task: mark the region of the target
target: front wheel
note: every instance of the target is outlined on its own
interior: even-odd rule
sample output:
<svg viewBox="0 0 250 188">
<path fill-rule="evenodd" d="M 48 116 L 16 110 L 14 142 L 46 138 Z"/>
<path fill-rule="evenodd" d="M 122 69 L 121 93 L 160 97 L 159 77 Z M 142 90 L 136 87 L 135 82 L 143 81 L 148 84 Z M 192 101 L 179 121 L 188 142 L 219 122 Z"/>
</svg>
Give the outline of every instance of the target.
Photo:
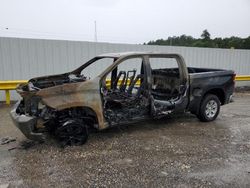
<svg viewBox="0 0 250 188">
<path fill-rule="evenodd" d="M 196 116 L 201 120 L 199 121 L 208 122 L 215 120 L 217 117 L 219 113 L 220 109 L 220 101 L 217 96 L 212 94 L 209 94 L 205 96 L 201 103 L 200 110 L 199 109 L 199 114 Z"/>
<path fill-rule="evenodd" d="M 87 141 L 88 137 L 88 129 L 87 125 L 83 123 L 83 121 L 76 119 L 70 119 L 66 121 L 55 130 L 56 139 L 57 138 L 63 147 L 67 145 L 73 146 L 74 145 L 81 145 L 85 143 Z"/>
</svg>

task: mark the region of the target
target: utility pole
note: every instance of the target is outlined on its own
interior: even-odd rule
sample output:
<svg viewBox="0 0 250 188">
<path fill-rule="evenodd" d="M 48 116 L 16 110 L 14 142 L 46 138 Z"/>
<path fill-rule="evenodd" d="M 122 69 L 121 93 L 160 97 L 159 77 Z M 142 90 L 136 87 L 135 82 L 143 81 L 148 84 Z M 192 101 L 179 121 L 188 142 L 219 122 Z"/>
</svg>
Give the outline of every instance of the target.
<svg viewBox="0 0 250 188">
<path fill-rule="evenodd" d="M 95 31 L 95 42 L 97 42 L 97 26 L 96 21 L 94 21 Z"/>
</svg>

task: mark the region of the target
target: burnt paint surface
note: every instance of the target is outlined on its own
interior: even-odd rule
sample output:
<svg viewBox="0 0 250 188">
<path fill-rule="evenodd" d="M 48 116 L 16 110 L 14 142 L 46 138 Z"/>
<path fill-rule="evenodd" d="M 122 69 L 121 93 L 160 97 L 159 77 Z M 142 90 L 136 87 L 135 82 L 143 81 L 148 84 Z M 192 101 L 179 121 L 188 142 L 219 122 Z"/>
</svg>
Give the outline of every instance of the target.
<svg viewBox="0 0 250 188">
<path fill-rule="evenodd" d="M 73 107 L 88 107 L 92 109 L 96 114 L 98 120 L 99 128 L 99 129 L 103 129 L 107 127 L 107 126 L 103 117 L 102 103 L 100 94 L 99 77 L 97 77 L 97 78 L 83 82 L 73 83 L 66 84 L 49 88 L 44 89 L 38 92 L 37 95 L 42 97 L 42 100 L 46 105 L 59 111 L 65 109 Z"/>
<path fill-rule="evenodd" d="M 205 70 L 193 68 L 193 72 L 197 71 L 198 73 L 187 74 L 190 69 L 186 67 L 184 59 L 179 54 L 166 54 L 144 53 L 127 53 L 129 54 L 116 55 L 116 61 L 101 74 L 100 76 L 93 79 L 81 82 L 71 83 L 66 83 L 56 86 L 42 89 L 35 94 L 41 98 L 43 103 L 48 106 L 59 111 L 69 108 L 76 107 L 87 107 L 92 109 L 96 114 L 98 121 L 98 129 L 103 129 L 109 126 L 104 117 L 102 97 L 100 91 L 101 87 L 100 83 L 103 82 L 103 78 L 115 67 L 124 60 L 129 58 L 140 57 L 144 59 L 146 67 L 147 85 L 146 87 L 149 91 L 150 96 L 151 81 L 150 68 L 148 60 L 149 57 L 172 57 L 177 59 L 180 73 L 180 81 L 185 90 L 181 100 L 175 104 L 174 109 L 182 110 L 186 109 L 197 112 L 202 98 L 207 91 L 217 88 L 222 89 L 225 95 L 226 101 L 233 92 L 233 72 L 229 71 L 210 69 Z M 60 75 L 51 76 L 51 80 L 60 78 Z M 62 78 L 70 74 L 71 73 L 61 74 Z M 115 57 L 110 55 L 103 55 L 103 57 Z M 50 80 L 49 75 L 46 79 Z M 28 94 L 20 94 L 23 95 L 30 95 Z"/>
</svg>

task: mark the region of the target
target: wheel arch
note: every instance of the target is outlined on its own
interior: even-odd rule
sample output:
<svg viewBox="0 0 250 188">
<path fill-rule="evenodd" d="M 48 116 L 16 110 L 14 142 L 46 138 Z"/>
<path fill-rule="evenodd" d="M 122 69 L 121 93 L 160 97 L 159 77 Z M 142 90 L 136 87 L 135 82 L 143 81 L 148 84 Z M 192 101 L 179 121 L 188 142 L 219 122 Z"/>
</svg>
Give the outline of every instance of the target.
<svg viewBox="0 0 250 188">
<path fill-rule="evenodd" d="M 207 90 L 200 93 L 202 94 L 198 95 L 190 94 L 194 97 L 191 98 L 193 98 L 191 102 L 188 107 L 191 113 L 195 114 L 199 114 L 200 107 L 206 95 L 211 94 L 216 95 L 218 97 L 221 104 L 222 105 L 226 104 L 225 103 L 226 96 L 224 90 L 221 88 L 211 88 Z M 202 91 L 201 88 L 199 91 Z M 198 93 L 200 92 L 196 92 Z"/>
<path fill-rule="evenodd" d="M 215 88 L 211 89 L 207 91 L 203 94 L 202 99 L 203 100 L 206 95 L 211 94 L 216 95 L 219 99 L 221 103 L 221 105 L 224 105 L 225 103 L 225 98 L 226 98 L 224 90 L 221 88 Z"/>
<path fill-rule="evenodd" d="M 94 110 L 93 108 L 86 106 L 72 106 L 74 107 L 63 108 L 65 109 L 58 110 L 58 113 L 65 111 L 74 111 L 79 114 L 81 114 L 81 117 L 90 123 L 88 125 L 94 128 L 99 128 L 99 123 L 97 114 Z"/>
</svg>

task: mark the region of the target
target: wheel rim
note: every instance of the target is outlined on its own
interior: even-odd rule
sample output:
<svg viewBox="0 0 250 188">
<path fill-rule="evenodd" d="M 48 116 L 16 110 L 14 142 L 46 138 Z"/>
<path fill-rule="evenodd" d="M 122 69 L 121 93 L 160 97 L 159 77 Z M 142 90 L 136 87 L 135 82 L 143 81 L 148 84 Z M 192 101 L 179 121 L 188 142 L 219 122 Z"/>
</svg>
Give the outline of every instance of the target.
<svg viewBox="0 0 250 188">
<path fill-rule="evenodd" d="M 213 100 L 208 101 L 208 103 L 206 105 L 205 113 L 208 118 L 213 118 L 216 114 L 218 110 L 218 105 L 216 101 L 212 99 Z"/>
<path fill-rule="evenodd" d="M 73 120 L 68 120 L 70 121 L 67 121 L 60 127 L 56 130 L 56 133 L 57 137 L 62 144 L 63 146 L 70 145 L 80 145 L 84 143 L 86 141 L 87 137 L 87 131 L 85 126 L 78 122 Z"/>
</svg>

